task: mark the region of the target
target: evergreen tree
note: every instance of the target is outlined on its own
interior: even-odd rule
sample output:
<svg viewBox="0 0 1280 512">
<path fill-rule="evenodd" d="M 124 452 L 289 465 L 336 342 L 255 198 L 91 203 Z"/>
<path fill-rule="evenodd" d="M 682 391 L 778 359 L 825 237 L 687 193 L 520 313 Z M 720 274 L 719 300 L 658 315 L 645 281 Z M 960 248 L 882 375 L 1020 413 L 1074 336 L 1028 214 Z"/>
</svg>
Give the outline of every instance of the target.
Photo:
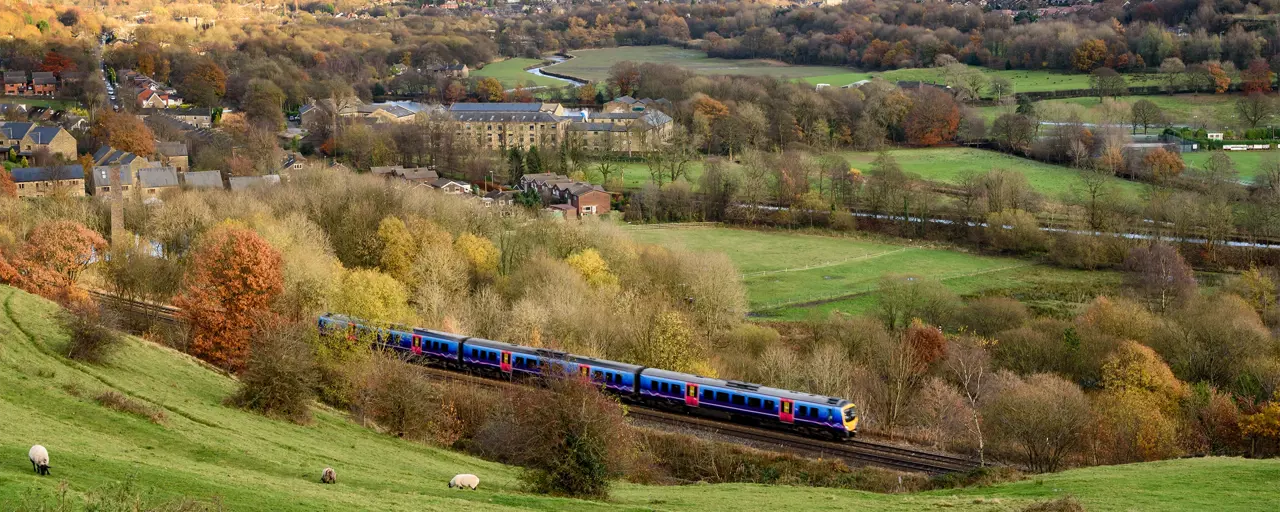
<svg viewBox="0 0 1280 512">
<path fill-rule="evenodd" d="M 524 155 L 519 147 L 512 147 L 508 154 L 509 175 L 512 184 L 518 184 L 525 171 Z"/>
<path fill-rule="evenodd" d="M 535 174 L 542 173 L 544 168 L 543 160 L 539 153 L 538 148 L 535 146 L 530 148 L 525 157 L 525 172 L 529 174 Z"/>
</svg>

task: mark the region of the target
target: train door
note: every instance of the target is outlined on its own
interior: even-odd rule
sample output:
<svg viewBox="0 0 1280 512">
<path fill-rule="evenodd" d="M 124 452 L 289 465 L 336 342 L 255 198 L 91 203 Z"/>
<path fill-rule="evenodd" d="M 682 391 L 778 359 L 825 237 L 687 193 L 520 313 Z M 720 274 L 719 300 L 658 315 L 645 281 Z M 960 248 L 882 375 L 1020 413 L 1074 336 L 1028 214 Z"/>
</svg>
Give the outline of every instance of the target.
<svg viewBox="0 0 1280 512">
<path fill-rule="evenodd" d="M 582 364 L 578 364 L 578 374 L 581 380 L 586 381 L 590 381 L 590 371 L 591 369 L 589 365 Z"/>
<path fill-rule="evenodd" d="M 511 357 L 511 353 L 504 350 L 501 354 L 500 363 L 500 370 L 509 374 L 512 370 Z"/>
<path fill-rule="evenodd" d="M 779 418 L 781 422 L 790 424 L 794 422 L 794 411 L 793 409 L 794 405 L 792 400 L 786 399 L 781 399 Z"/>
<path fill-rule="evenodd" d="M 691 407 L 699 407 L 699 402 L 698 393 L 699 385 L 690 383 L 687 383 L 685 387 L 686 388 L 685 395 L 685 405 Z"/>
<path fill-rule="evenodd" d="M 417 355 L 421 355 L 423 351 L 422 346 L 422 337 L 416 334 L 412 336 L 412 350 L 413 354 Z"/>
</svg>

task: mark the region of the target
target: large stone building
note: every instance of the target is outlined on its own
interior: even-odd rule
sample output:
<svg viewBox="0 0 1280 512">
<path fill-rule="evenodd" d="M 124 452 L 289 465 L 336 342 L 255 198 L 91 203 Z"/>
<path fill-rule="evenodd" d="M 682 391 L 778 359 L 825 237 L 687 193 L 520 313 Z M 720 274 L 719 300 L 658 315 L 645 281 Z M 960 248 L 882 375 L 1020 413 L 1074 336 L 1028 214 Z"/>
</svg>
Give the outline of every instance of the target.
<svg viewBox="0 0 1280 512">
<path fill-rule="evenodd" d="M 41 197 L 57 194 L 64 194 L 70 196 L 84 196 L 85 192 L 83 166 L 79 165 L 65 165 L 61 166 L 16 168 L 12 170 L 11 175 L 16 185 L 17 196 L 22 198 Z"/>
<path fill-rule="evenodd" d="M 449 108 L 450 118 L 457 124 L 455 135 L 483 147 L 499 150 L 517 147 L 521 148 L 557 146 L 569 137 L 581 137 L 583 143 L 589 148 L 621 152 L 637 152 L 652 151 L 669 137 L 672 127 L 672 118 L 658 110 L 632 111 L 591 115 L 585 112 L 569 114 L 558 103 L 456 103 Z"/>
</svg>

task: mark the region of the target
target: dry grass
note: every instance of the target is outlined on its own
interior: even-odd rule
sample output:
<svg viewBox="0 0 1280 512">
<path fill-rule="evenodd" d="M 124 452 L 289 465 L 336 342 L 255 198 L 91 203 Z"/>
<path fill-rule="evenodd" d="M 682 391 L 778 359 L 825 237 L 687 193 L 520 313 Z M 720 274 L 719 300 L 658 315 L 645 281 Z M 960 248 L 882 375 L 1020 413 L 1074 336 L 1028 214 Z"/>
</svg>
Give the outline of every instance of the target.
<svg viewBox="0 0 1280 512">
<path fill-rule="evenodd" d="M 109 390 L 99 394 L 93 399 L 99 404 L 110 409 L 144 418 L 156 424 L 163 424 L 167 417 L 163 409 L 157 408 L 131 398 L 113 390 Z"/>
</svg>

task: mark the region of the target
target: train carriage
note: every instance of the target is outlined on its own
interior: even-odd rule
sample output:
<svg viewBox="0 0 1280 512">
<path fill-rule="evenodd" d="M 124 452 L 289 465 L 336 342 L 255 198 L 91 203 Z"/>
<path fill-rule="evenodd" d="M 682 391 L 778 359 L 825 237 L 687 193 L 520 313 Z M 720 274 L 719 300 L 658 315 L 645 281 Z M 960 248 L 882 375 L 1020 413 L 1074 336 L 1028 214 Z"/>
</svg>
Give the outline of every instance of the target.
<svg viewBox="0 0 1280 512">
<path fill-rule="evenodd" d="M 415 337 L 414 341 L 418 348 L 418 353 L 423 356 L 442 363 L 455 364 L 459 361 L 459 350 L 466 337 L 444 332 L 431 330 L 414 328 L 412 332 Z"/>
<path fill-rule="evenodd" d="M 576 372 L 576 366 L 566 360 L 568 354 L 552 350 L 527 347 L 479 338 L 466 338 L 463 342 L 461 360 L 464 366 L 478 369 L 491 373 L 495 372 L 511 377 L 540 375 L 552 368 L 571 374 Z"/>
<path fill-rule="evenodd" d="M 577 366 L 574 370 L 578 375 L 587 378 L 611 392 L 624 395 L 631 395 L 635 393 L 639 374 L 645 367 L 607 360 L 575 355 L 567 355 L 567 360 Z"/>
<path fill-rule="evenodd" d="M 727 417 L 738 420 L 746 420 L 767 426 L 811 434 L 823 434 L 842 439 L 855 436 L 858 419 L 855 406 L 844 399 L 785 390 L 736 381 L 728 381 L 646 367 L 640 374 L 638 393 L 642 401 L 670 406 L 681 406 L 687 411 L 698 415 Z"/>
</svg>

